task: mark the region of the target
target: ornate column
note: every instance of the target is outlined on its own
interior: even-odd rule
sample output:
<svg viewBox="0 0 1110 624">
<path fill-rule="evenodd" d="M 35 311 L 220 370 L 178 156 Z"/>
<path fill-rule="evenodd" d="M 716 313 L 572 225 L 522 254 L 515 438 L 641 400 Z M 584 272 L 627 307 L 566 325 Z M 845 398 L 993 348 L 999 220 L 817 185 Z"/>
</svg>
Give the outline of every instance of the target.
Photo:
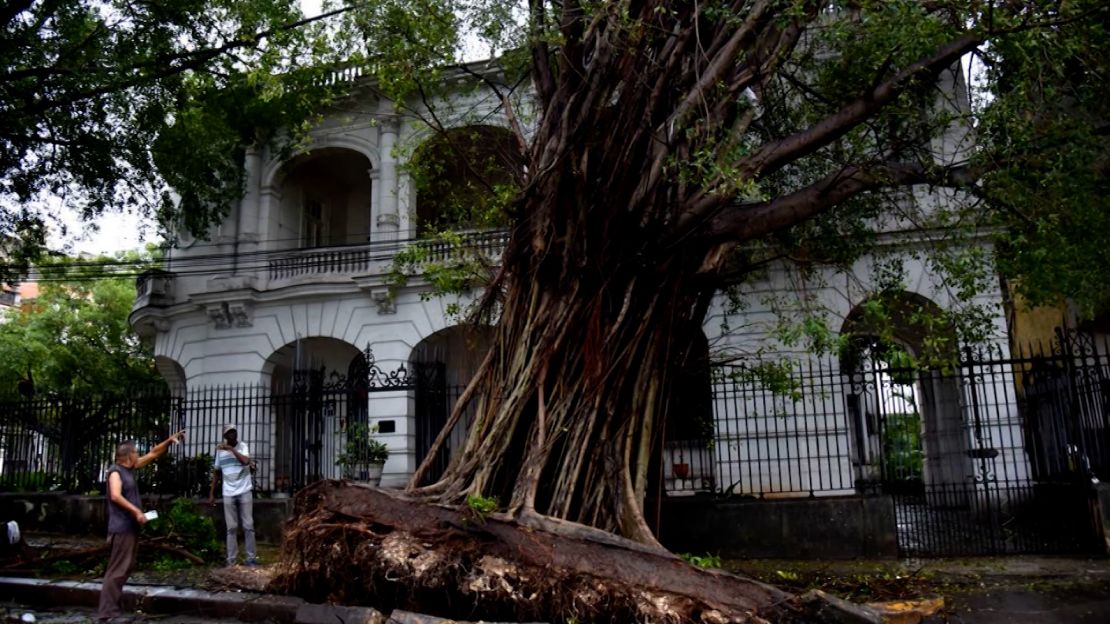
<svg viewBox="0 0 1110 624">
<path fill-rule="evenodd" d="M 371 184 L 371 190 L 369 199 L 366 206 L 368 213 L 366 240 L 370 242 L 378 240 L 382 240 L 378 223 L 381 212 L 380 200 L 381 186 L 380 169 L 371 167 L 367 171 Z"/>
<path fill-rule="evenodd" d="M 380 163 L 377 181 L 378 214 L 375 223 L 375 233 L 371 236 L 375 240 L 397 240 L 401 220 L 398 208 L 398 181 L 396 157 L 393 153 L 399 131 L 399 117 L 395 114 L 387 114 L 380 117 L 379 132 L 379 143 Z"/>
<path fill-rule="evenodd" d="M 244 194 L 240 202 L 239 222 L 237 235 L 240 253 L 254 251 L 257 247 L 260 240 L 260 224 L 259 213 L 262 160 L 261 152 L 257 146 L 252 145 L 246 149 L 244 168 L 245 172 L 245 179 Z"/>
<path fill-rule="evenodd" d="M 263 186 L 263 169 L 271 157 L 271 152 L 268 147 L 258 152 L 257 194 L 256 231 L 258 238 L 258 249 L 263 250 L 273 249 L 276 245 L 275 236 L 271 231 L 273 215 L 276 206 L 280 201 L 280 189 L 269 186 Z"/>
</svg>

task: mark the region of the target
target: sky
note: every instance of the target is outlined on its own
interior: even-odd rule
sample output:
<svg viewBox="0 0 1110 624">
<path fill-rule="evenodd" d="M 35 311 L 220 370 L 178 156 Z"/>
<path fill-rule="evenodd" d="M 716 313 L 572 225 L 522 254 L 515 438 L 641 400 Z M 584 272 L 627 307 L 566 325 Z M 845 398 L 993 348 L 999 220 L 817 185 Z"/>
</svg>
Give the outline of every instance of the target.
<svg viewBox="0 0 1110 624">
<path fill-rule="evenodd" d="M 161 241 L 154 226 L 134 214 L 107 213 L 90 223 L 82 223 L 77 215 L 62 207 L 59 211 L 69 231 L 64 235 L 58 227 L 52 227 L 48 243 L 49 248 L 75 254 L 85 253 L 97 255 L 142 248 L 147 243 L 157 243 Z"/>
<path fill-rule="evenodd" d="M 89 223 L 83 223 L 77 215 L 61 207 L 59 203 L 53 214 L 60 214 L 68 231 L 63 235 L 60 227 L 52 227 L 48 244 L 51 249 L 63 250 L 69 253 L 110 254 L 114 252 L 138 249 L 149 243 L 157 243 L 162 241 L 154 224 L 133 214 L 108 213 Z M 322 0 L 300 0 L 302 9 L 307 16 L 319 14 Z"/>
</svg>

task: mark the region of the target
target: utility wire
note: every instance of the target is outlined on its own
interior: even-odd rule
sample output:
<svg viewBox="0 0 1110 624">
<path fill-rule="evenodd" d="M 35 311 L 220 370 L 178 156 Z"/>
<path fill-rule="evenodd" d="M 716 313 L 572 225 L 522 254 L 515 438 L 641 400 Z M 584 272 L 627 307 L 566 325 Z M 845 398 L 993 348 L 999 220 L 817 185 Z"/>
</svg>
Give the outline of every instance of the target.
<svg viewBox="0 0 1110 624">
<path fill-rule="evenodd" d="M 299 256 L 334 253 L 341 254 L 362 250 L 371 254 L 366 260 L 373 261 L 391 260 L 402 248 L 423 241 L 434 242 L 434 239 L 413 238 L 409 238 L 313 248 L 294 248 L 219 253 L 151 260 L 147 262 L 122 260 L 96 261 L 79 261 L 56 265 L 44 265 L 33 267 L 24 281 L 42 283 L 57 282 L 76 283 L 110 279 L 136 278 L 151 268 L 169 266 L 175 276 L 198 276 L 226 274 L 231 268 L 234 260 L 236 272 L 260 272 L 270 269 L 270 260 L 294 260 Z M 287 239 L 267 239 L 259 243 L 299 241 L 300 237 Z M 503 230 L 485 230 L 471 233 L 479 236 L 493 234 Z M 0 265 L 0 270 L 17 268 L 10 265 Z M 208 246 L 231 246 L 235 243 L 205 245 Z"/>
</svg>

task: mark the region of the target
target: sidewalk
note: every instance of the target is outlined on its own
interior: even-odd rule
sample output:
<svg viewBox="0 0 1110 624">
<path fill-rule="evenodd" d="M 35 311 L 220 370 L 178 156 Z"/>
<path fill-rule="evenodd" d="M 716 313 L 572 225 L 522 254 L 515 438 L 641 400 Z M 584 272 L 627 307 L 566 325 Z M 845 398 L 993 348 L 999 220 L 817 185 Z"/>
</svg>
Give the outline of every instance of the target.
<svg viewBox="0 0 1110 624">
<path fill-rule="evenodd" d="M 799 592 L 819 588 L 858 603 L 883 602 L 935 598 L 943 599 L 944 605 L 940 612 L 920 620 L 926 624 L 1023 624 L 1027 623 L 1090 624 L 1110 622 L 1110 559 L 1020 556 L 930 560 L 785 561 L 779 560 L 730 561 L 725 563 L 726 568 Z"/>
<path fill-rule="evenodd" d="M 833 561 L 801 561 L 761 560 L 725 562 L 725 567 L 802 594 L 816 588 L 858 603 L 898 604 L 916 600 L 926 603 L 944 603 L 941 609 L 916 618 L 904 612 L 886 622 L 937 624 L 1015 624 L 1046 622 L 1061 624 L 1091 624 L 1110 621 L 1110 559 L 1039 557 L 1006 557 L 977 559 L 900 561 L 880 560 Z M 298 598 L 231 589 L 213 590 L 234 585 L 231 575 L 247 578 L 255 568 L 211 570 L 202 583 L 196 575 L 182 578 L 189 587 L 135 583 L 126 585 L 125 599 L 128 612 L 164 622 L 167 617 L 192 616 L 208 620 L 308 624 L 341 622 L 375 624 L 427 624 L 444 621 L 398 610 L 387 615 L 370 608 L 310 604 Z M 95 607 L 100 588 L 99 582 L 0 577 L 0 601 L 33 607 Z"/>
<path fill-rule="evenodd" d="M 310 604 L 299 598 L 240 591 L 215 592 L 180 587 L 135 585 L 128 584 L 125 589 L 124 600 L 126 611 L 131 614 L 186 615 L 250 622 L 309 624 L 343 622 L 351 624 L 378 624 L 388 621 L 382 613 L 370 608 Z M 100 590 L 100 582 L 60 581 L 5 577 L 0 577 L 0 601 L 35 607 L 56 607 L 61 606 L 95 608 Z"/>
</svg>

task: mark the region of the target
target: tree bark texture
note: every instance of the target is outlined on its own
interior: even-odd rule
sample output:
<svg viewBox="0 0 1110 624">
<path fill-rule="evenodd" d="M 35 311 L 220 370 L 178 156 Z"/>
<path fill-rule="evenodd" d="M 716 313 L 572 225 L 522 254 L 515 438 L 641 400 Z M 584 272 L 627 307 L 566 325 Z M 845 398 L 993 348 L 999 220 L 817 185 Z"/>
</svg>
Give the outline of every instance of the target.
<svg viewBox="0 0 1110 624">
<path fill-rule="evenodd" d="M 838 139 L 899 96 L 907 84 L 948 67 L 979 41 L 970 35 L 953 41 L 916 63 L 877 78 L 872 88 L 820 123 L 785 134 L 756 132 L 755 100 L 798 44 L 807 25 L 819 15 L 824 3 L 804 2 L 787 18 L 776 2 L 734 2 L 733 19 L 708 18 L 699 4 L 649 2 L 629 5 L 627 16 L 614 5 L 584 12 L 574 3 L 563 4 L 558 22 L 563 42 L 553 56 L 542 38 L 534 44 L 534 77 L 543 112 L 531 141 L 523 187 L 512 209 L 514 225 L 500 274 L 487 291 L 485 309 L 494 311 L 498 324 L 491 353 L 447 424 L 450 429 L 466 401 L 477 401 L 476 417 L 466 441 L 439 483 L 424 483 L 430 460 L 419 468 L 410 483 L 410 492 L 438 503 L 461 504 L 470 496 L 494 498 L 515 517 L 542 515 L 581 523 L 649 544 L 656 543 L 642 513 L 653 453 L 661 448 L 659 434 L 668 415 L 674 369 L 703 322 L 722 263 L 731 247 L 805 220 L 858 193 L 891 182 L 890 167 L 882 175 L 848 165 L 796 193 L 748 205 L 736 200 L 746 187 Z M 426 456 L 435 457 L 445 433 Z M 532 3 L 540 18 L 544 3 Z"/>
<path fill-rule="evenodd" d="M 440 482 L 415 491 L 437 502 L 460 505 L 469 495 L 494 498 L 512 514 L 524 517 L 538 514 L 574 521 L 648 543 L 655 543 L 641 511 L 649 482 L 648 470 L 666 412 L 672 372 L 704 317 L 707 300 L 689 277 L 702 265 L 705 257 L 654 249 L 632 219 L 618 219 L 591 209 L 586 213 L 599 215 L 580 222 L 569 214 L 559 227 L 549 222 L 533 235 L 526 227 L 518 228 L 511 249 L 492 352 L 474 379 L 477 416 L 461 449 Z"/>
<path fill-rule="evenodd" d="M 654 622 L 658 623 L 796 621 L 800 616 L 793 597 L 770 586 L 724 572 L 697 569 L 666 553 L 652 552 L 631 541 L 569 523 L 552 525 L 553 530 L 526 527 L 504 516 L 485 517 L 463 510 L 409 501 L 383 491 L 340 482 L 321 482 L 297 494 L 294 514 L 287 527 L 282 566 L 270 589 L 296 594 L 311 601 L 369 605 L 382 610 L 401 608 L 447 617 L 501 621 Z"/>
</svg>

